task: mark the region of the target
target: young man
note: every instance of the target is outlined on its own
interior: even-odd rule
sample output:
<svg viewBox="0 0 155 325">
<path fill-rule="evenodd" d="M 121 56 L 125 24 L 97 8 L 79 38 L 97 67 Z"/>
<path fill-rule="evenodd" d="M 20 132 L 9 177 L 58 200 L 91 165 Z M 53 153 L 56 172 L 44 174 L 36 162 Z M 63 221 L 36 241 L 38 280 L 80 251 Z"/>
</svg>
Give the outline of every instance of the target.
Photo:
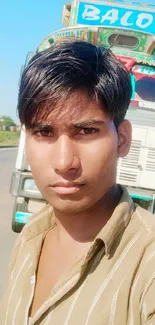
<svg viewBox="0 0 155 325">
<path fill-rule="evenodd" d="M 36 55 L 31 61 L 22 76 L 18 106 L 20 120 L 26 129 L 26 146 L 27 156 L 36 184 L 49 204 L 26 225 L 18 239 L 12 255 L 8 287 L 2 302 L 0 315 L 2 325 L 127 325 L 155 325 L 155 217 L 139 207 L 134 205 L 125 188 L 116 184 L 116 170 L 118 158 L 123 157 L 129 152 L 131 140 L 131 123 L 124 119 L 132 93 L 129 73 L 120 65 L 109 50 L 102 49 L 85 42 L 65 42 L 54 46 L 44 52 Z"/>
</svg>

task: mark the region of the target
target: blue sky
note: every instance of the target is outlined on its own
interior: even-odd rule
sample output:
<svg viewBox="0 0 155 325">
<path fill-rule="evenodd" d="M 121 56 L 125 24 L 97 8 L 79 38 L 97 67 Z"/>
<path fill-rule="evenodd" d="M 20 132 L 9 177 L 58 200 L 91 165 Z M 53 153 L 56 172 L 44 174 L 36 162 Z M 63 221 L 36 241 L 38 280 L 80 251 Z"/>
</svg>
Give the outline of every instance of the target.
<svg viewBox="0 0 155 325">
<path fill-rule="evenodd" d="M 71 2 L 64 0 L 1 0 L 0 3 L 0 115 L 9 115 L 17 121 L 16 106 L 18 91 L 18 82 L 21 65 L 24 63 L 27 52 L 35 50 L 36 48 L 44 38 L 53 31 L 62 27 L 61 21 L 63 5 L 67 2 Z"/>
<path fill-rule="evenodd" d="M 62 27 L 61 21 L 63 5 L 67 2 L 72 1 L 62 0 L 1 0 L 0 3 L 0 115 L 10 115 L 13 119 L 17 120 L 16 110 L 16 106 L 18 90 L 18 82 L 21 65 L 24 63 L 27 52 L 35 50 L 36 48 L 44 38 L 53 31 Z M 154 3 L 155 0 L 144 0 L 141 2 L 150 3 Z"/>
</svg>

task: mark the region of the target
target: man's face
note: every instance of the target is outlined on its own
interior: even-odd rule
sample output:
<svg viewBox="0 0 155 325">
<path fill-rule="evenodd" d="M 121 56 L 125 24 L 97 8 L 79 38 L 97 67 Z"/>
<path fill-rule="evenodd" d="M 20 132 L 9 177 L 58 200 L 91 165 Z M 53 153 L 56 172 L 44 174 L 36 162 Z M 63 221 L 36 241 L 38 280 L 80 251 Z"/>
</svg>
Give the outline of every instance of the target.
<svg viewBox="0 0 155 325">
<path fill-rule="evenodd" d="M 120 126 L 120 131 L 117 132 L 113 123 L 103 111 L 98 103 L 79 91 L 72 95 L 52 111 L 46 120 L 35 122 L 31 131 L 26 130 L 26 149 L 28 162 L 31 168 L 36 184 L 44 197 L 53 207 L 57 211 L 65 213 L 78 213 L 91 208 L 96 205 L 113 186 L 116 180 L 116 169 L 118 157 L 125 155 L 128 151 L 130 143 L 128 126 Z"/>
</svg>

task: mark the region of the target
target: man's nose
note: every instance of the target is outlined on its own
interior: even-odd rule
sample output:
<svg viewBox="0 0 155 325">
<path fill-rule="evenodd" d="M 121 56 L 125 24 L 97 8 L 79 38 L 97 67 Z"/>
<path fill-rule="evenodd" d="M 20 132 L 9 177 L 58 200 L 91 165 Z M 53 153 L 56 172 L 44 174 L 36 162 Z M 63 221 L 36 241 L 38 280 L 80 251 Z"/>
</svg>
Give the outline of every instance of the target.
<svg viewBox="0 0 155 325">
<path fill-rule="evenodd" d="M 54 152 L 51 153 L 55 156 L 52 157 L 53 165 L 53 169 L 58 173 L 66 173 L 70 171 L 74 171 L 75 172 L 80 166 L 81 165 L 80 160 L 76 151 L 75 144 L 74 144 L 72 139 L 70 139 L 67 135 L 63 135 L 58 138 L 59 139 L 55 142 L 54 147 L 55 145 Z"/>
</svg>

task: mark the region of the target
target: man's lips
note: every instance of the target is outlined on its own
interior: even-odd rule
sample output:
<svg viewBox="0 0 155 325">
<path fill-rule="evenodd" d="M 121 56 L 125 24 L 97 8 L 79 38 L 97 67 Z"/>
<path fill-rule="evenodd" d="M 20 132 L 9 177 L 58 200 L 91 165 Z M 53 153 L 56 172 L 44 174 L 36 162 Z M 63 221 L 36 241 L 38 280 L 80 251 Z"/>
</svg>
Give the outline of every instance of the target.
<svg viewBox="0 0 155 325">
<path fill-rule="evenodd" d="M 67 182 L 60 182 L 56 183 L 51 186 L 54 191 L 58 194 L 72 194 L 77 192 L 81 189 L 80 188 L 84 186 L 84 184 L 75 182 L 71 183 Z"/>
</svg>

